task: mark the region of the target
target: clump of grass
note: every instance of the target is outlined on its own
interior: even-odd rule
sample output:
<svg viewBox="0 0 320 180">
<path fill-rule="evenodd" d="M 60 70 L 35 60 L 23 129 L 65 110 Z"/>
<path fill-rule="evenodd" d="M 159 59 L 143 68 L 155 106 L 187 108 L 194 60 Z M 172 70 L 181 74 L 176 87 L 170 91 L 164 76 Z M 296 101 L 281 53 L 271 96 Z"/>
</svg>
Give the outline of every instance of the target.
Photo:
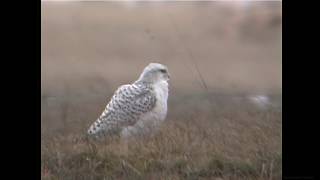
<svg viewBox="0 0 320 180">
<path fill-rule="evenodd" d="M 73 132 L 63 134 L 47 134 L 42 137 L 41 158 L 41 173 L 42 179 L 146 179 L 244 179 L 280 179 L 282 175 L 281 132 L 281 112 L 277 109 L 272 109 L 261 111 L 245 105 L 237 105 L 229 106 L 220 106 L 221 111 L 205 111 L 200 109 L 185 119 L 172 116 L 163 125 L 158 132 L 148 137 L 133 139 L 126 144 L 118 138 L 109 138 L 103 141 L 93 141 Z"/>
</svg>

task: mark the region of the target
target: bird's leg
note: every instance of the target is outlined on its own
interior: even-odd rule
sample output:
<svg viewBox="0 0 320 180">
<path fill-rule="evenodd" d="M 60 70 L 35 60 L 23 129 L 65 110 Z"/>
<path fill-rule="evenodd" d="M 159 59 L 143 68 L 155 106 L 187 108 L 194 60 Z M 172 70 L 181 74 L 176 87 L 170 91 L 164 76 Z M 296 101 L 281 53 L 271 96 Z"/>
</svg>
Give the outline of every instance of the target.
<svg viewBox="0 0 320 180">
<path fill-rule="evenodd" d="M 128 155 L 128 144 L 130 139 L 133 134 L 134 130 L 134 127 L 130 127 L 130 126 L 125 128 L 121 131 L 120 138 L 120 142 L 121 142 L 120 146 L 120 150 L 122 154 L 127 155 Z"/>
</svg>

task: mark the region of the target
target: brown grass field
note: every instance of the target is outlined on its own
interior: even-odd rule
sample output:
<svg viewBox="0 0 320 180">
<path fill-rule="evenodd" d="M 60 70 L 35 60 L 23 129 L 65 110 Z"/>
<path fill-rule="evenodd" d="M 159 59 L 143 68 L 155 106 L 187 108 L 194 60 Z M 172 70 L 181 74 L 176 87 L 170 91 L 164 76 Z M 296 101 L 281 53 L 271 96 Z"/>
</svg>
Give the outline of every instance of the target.
<svg viewBox="0 0 320 180">
<path fill-rule="evenodd" d="M 41 152 L 41 179 L 89 180 L 118 179 L 161 179 L 165 180 L 196 179 L 210 179 L 274 180 L 282 178 L 282 74 L 281 31 L 282 27 L 281 2 L 250 2 L 248 6 L 236 6 L 231 3 L 205 2 L 177 2 L 137 3 L 129 2 L 42 2 L 41 33 Z M 152 61 L 160 62 L 168 66 L 171 76 L 167 119 L 158 132 L 150 136 L 130 140 L 128 146 L 116 136 L 96 142 L 86 137 L 87 128 L 97 119 L 118 86 L 135 81 L 143 68 Z M 261 105 L 248 97 L 253 95 L 261 95 L 268 97 L 269 103 Z"/>
</svg>

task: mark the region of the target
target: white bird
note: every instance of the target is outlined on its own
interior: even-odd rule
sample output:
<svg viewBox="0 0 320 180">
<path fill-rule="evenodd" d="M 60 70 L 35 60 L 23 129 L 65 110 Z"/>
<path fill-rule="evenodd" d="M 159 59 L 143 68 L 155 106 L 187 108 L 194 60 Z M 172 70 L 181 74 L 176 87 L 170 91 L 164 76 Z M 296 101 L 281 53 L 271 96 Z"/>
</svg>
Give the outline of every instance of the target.
<svg viewBox="0 0 320 180">
<path fill-rule="evenodd" d="M 138 80 L 131 84 L 123 85 L 117 89 L 110 101 L 101 115 L 90 127 L 87 133 L 96 137 L 100 137 L 103 135 L 119 134 L 123 137 L 128 137 L 142 133 L 148 132 L 156 127 L 166 118 L 167 110 L 168 88 L 168 81 L 170 77 L 167 66 L 157 63 L 151 63 L 145 67 Z"/>
</svg>

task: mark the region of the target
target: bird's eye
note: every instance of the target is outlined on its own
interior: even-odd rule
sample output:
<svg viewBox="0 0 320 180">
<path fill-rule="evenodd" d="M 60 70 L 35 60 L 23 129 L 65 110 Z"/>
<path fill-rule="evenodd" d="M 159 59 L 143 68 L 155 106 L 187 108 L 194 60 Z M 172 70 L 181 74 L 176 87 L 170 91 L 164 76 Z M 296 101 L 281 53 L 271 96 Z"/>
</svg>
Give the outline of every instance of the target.
<svg viewBox="0 0 320 180">
<path fill-rule="evenodd" d="M 165 73 L 166 73 L 166 70 L 165 69 L 161 69 L 160 72 Z"/>
</svg>

